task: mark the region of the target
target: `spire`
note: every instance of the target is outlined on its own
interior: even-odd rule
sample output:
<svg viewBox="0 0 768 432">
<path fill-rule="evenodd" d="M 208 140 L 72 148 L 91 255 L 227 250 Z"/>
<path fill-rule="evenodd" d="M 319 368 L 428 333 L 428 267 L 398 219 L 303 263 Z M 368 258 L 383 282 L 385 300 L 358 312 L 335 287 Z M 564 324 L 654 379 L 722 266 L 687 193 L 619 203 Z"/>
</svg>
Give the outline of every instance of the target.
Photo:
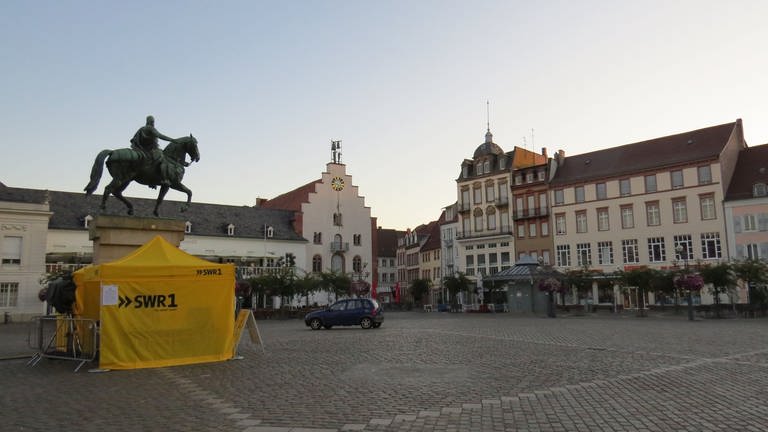
<svg viewBox="0 0 768 432">
<path fill-rule="evenodd" d="M 489 101 L 486 101 L 487 107 L 487 131 L 485 135 L 485 143 L 492 143 L 492 135 L 490 131 L 490 124 L 489 117 L 490 119 L 489 110 Z"/>
</svg>

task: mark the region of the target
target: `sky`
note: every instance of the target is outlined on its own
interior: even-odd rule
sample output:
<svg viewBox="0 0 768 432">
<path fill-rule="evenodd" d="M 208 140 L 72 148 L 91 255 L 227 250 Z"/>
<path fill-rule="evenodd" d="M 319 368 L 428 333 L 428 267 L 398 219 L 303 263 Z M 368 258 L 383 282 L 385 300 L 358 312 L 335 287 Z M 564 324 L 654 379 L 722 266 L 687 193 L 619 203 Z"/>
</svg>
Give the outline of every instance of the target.
<svg viewBox="0 0 768 432">
<path fill-rule="evenodd" d="M 506 152 L 518 147 L 573 155 L 741 120 L 748 146 L 768 143 L 768 1 L 558 1 L 348 0 L 231 1 L 165 0 L 99 1 L 3 0 L 0 4 L 0 183 L 13 187 L 79 192 L 85 187 L 95 155 L 101 150 L 128 147 L 130 138 L 151 113 L 160 132 L 171 137 L 196 136 L 202 159 L 185 170 L 184 184 L 193 191 L 193 202 L 254 206 L 256 198 L 271 198 L 320 178 L 331 158 L 331 140 L 342 140 L 342 162 L 381 227 L 403 230 L 437 219 L 444 208 L 457 200 L 456 183 L 462 160 L 471 158 L 490 125 L 494 140 Z M 126 197 L 154 198 L 157 192 L 135 183 L 126 190 Z M 171 190 L 166 200 L 184 200 L 183 194 Z"/>
</svg>

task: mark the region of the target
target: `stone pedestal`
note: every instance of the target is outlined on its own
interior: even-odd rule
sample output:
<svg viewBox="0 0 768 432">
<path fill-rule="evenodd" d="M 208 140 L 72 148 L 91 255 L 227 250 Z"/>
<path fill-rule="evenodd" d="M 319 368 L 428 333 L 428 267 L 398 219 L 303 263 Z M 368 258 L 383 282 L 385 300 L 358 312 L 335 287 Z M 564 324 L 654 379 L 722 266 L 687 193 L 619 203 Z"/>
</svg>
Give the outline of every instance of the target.
<svg viewBox="0 0 768 432">
<path fill-rule="evenodd" d="M 126 256 L 158 235 L 162 237 L 170 243 L 178 247 L 184 238 L 186 221 L 182 220 L 159 218 L 149 218 L 121 216 L 99 215 L 92 221 L 89 230 L 89 239 L 93 241 L 93 264 L 99 264 L 116 260 Z"/>
</svg>

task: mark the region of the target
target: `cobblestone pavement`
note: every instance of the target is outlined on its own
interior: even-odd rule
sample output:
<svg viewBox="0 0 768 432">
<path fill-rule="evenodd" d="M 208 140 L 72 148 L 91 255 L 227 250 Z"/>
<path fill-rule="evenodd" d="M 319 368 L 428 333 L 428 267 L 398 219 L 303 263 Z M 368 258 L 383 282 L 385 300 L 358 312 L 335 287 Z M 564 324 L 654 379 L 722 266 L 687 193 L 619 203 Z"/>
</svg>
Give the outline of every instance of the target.
<svg viewBox="0 0 768 432">
<path fill-rule="evenodd" d="M 355 327 L 311 331 L 299 320 L 258 321 L 266 349 L 244 342 L 240 350 L 243 360 L 168 368 L 88 373 L 88 365 L 75 374 L 73 362 L 45 359 L 33 367 L 15 354 L 27 354 L 25 329 L 19 324 L 0 325 L 0 430 L 157 431 L 317 432 L 324 431 L 759 431 L 768 430 L 768 319 L 686 320 L 684 316 L 636 318 L 628 315 L 562 316 L 555 319 L 498 314 L 388 313 L 381 329 L 365 330 Z"/>
</svg>

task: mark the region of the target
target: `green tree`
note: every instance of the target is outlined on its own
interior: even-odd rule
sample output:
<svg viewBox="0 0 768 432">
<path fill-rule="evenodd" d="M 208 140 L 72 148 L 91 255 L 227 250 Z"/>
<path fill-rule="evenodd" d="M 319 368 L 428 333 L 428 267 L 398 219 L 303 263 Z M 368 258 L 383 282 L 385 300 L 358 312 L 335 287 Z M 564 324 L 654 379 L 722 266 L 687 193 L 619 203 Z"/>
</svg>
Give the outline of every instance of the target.
<svg viewBox="0 0 768 432">
<path fill-rule="evenodd" d="M 329 272 L 323 272 L 319 273 L 319 277 L 320 281 L 318 289 L 333 293 L 336 299 L 350 296 L 351 286 L 351 280 L 349 276 L 338 272 L 331 271 Z"/>
<path fill-rule="evenodd" d="M 443 277 L 443 283 L 448 291 L 452 307 L 457 306 L 457 295 L 462 292 L 467 292 L 472 283 L 463 272 L 458 272 L 454 275 Z"/>
<path fill-rule="evenodd" d="M 411 294 L 415 303 L 421 306 L 423 298 L 427 295 L 431 286 L 431 280 L 427 279 L 416 279 L 412 281 L 410 287 Z"/>
<path fill-rule="evenodd" d="M 745 259 L 732 263 L 732 268 L 736 277 L 744 282 L 748 289 L 748 299 L 750 305 L 758 305 L 757 299 L 763 300 L 764 298 L 755 290 L 754 285 L 765 285 L 768 281 L 768 262 L 756 259 Z"/>
<path fill-rule="evenodd" d="M 642 317 L 646 316 L 646 300 L 645 302 L 646 293 L 652 286 L 652 282 L 656 276 L 655 271 L 647 267 L 640 267 L 621 273 L 621 280 L 623 287 L 636 287 L 638 291 L 638 316 Z"/>
<path fill-rule="evenodd" d="M 713 296 L 715 303 L 715 313 L 717 318 L 720 318 L 720 294 L 731 294 L 737 285 L 737 278 L 730 263 L 718 263 L 718 264 L 706 266 L 700 269 L 700 273 L 705 283 L 711 284 L 709 291 Z"/>
<path fill-rule="evenodd" d="M 299 297 L 304 297 L 306 306 L 309 306 L 309 296 L 319 290 L 321 281 L 320 280 L 315 273 L 305 272 L 303 276 L 295 278 L 294 282 L 295 288 L 295 292 Z"/>
</svg>

